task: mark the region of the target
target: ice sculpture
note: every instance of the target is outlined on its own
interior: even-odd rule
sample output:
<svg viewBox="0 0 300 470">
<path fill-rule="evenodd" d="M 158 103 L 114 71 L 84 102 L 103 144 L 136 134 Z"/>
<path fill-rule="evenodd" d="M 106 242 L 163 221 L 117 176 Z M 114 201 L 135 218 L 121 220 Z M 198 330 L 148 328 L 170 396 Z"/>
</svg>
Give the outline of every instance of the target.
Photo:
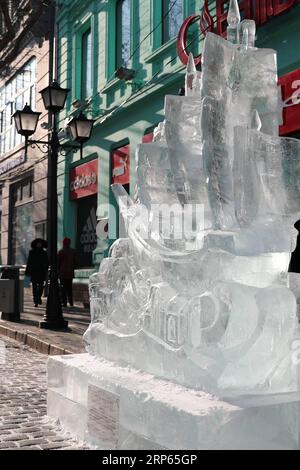
<svg viewBox="0 0 300 470">
<path fill-rule="evenodd" d="M 115 241 L 108 258 L 102 261 L 99 272 L 90 278 L 90 289 L 92 322 L 85 336 L 89 352 L 154 374 L 187 386 L 224 395 L 297 390 L 296 368 L 292 360 L 292 343 L 297 325 L 295 297 L 289 288 L 287 271 L 291 252 L 295 247 L 296 233 L 293 225 L 300 216 L 300 141 L 278 136 L 280 109 L 275 50 L 255 48 L 255 23 L 250 20 L 241 21 L 237 1 L 231 0 L 228 18 L 228 41 L 212 33 L 207 34 L 204 45 L 202 74 L 198 73 L 190 55 L 186 78 L 186 96 L 166 96 L 165 119 L 155 132 L 154 142 L 139 146 L 136 153 L 138 203 L 134 203 L 120 185 L 112 187 L 127 227 L 128 238 Z"/>
</svg>

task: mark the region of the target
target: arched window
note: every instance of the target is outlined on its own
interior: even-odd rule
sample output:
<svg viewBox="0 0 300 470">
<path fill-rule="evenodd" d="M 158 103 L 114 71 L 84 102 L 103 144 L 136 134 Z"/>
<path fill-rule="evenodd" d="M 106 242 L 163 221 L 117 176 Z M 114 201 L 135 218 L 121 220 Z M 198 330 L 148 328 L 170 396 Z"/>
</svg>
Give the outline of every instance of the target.
<svg viewBox="0 0 300 470">
<path fill-rule="evenodd" d="M 120 0 L 117 2 L 116 29 L 117 33 L 116 48 L 116 66 L 119 67 L 123 66 L 127 66 L 129 61 L 131 50 L 131 0 Z"/>
<path fill-rule="evenodd" d="M 162 8 L 163 22 L 163 43 L 164 43 L 177 36 L 180 28 L 184 20 L 184 0 L 162 0 L 163 10 Z"/>
</svg>

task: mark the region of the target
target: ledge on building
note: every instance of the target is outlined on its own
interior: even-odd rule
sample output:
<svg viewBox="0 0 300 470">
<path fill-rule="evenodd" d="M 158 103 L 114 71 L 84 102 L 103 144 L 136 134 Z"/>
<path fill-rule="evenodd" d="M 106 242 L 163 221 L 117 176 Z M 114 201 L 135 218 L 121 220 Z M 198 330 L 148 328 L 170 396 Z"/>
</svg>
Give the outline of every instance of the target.
<svg viewBox="0 0 300 470">
<path fill-rule="evenodd" d="M 155 49 L 150 55 L 146 56 L 144 60 L 146 64 L 147 63 L 151 63 L 155 61 L 164 54 L 175 46 L 176 46 L 177 38 L 177 37 L 171 39 L 170 40 L 161 46 Z"/>
</svg>

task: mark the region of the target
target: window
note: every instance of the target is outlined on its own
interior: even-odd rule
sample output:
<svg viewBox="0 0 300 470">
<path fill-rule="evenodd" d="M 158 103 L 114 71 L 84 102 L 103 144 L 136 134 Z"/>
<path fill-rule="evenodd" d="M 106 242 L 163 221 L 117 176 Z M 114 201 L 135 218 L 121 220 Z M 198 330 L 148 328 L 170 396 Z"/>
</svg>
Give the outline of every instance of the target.
<svg viewBox="0 0 300 470">
<path fill-rule="evenodd" d="M 162 11 L 163 21 L 163 43 L 164 43 L 177 36 L 180 28 L 184 20 L 184 0 L 163 0 L 162 3 L 163 7 Z"/>
<path fill-rule="evenodd" d="M 11 215 L 10 258 L 12 264 L 26 264 L 26 261 L 31 243 L 34 238 L 33 213 L 33 196 L 32 192 L 33 184 L 33 174 L 27 178 L 13 185 L 11 191 L 11 202 L 12 200 Z"/>
<path fill-rule="evenodd" d="M 88 98 L 92 96 L 92 88 L 93 84 L 92 71 L 92 39 L 91 28 L 82 35 L 82 63 L 81 86 L 81 98 L 84 99 Z"/>
<path fill-rule="evenodd" d="M 131 0 L 122 0 L 117 2 L 117 20 L 116 24 L 117 28 L 116 55 L 116 66 L 119 67 L 124 66 L 128 66 L 131 50 Z"/>
<path fill-rule="evenodd" d="M 21 143 L 21 136 L 16 131 L 14 123 L 11 115 L 17 110 L 21 110 L 27 102 L 34 111 L 37 103 L 35 94 L 36 90 L 36 59 L 34 58 L 23 67 L 14 78 L 3 86 L 0 90 L 0 155 L 8 152 Z"/>
</svg>

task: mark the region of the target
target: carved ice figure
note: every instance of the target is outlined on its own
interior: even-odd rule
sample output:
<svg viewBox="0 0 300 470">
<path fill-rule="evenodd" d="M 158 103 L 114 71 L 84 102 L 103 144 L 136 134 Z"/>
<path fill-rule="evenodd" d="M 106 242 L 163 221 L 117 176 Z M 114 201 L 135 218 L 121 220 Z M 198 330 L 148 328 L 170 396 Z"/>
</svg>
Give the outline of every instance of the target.
<svg viewBox="0 0 300 470">
<path fill-rule="evenodd" d="M 292 225 L 300 216 L 300 144 L 298 140 L 278 137 L 279 117 L 276 51 L 255 48 L 255 23 L 249 20 L 241 21 L 237 1 L 231 0 L 228 16 L 228 41 L 212 33 L 207 34 L 204 45 L 202 75 L 198 73 L 190 54 L 186 77 L 186 96 L 166 96 L 165 119 L 154 132 L 154 142 L 138 146 L 136 154 L 138 203 L 134 203 L 122 187 L 115 184 L 113 188 L 129 237 L 115 242 L 108 258 L 102 261 L 99 272 L 91 277 L 90 286 L 92 322 L 85 336 L 90 352 L 197 389 L 207 390 L 222 395 L 297 390 L 296 366 L 292 362 L 291 344 L 296 326 L 296 300 L 289 287 L 287 271 L 291 252 L 295 246 L 296 232 Z M 199 221 L 187 207 L 202 207 L 203 220 Z M 180 222 L 185 218 L 190 229 L 181 231 Z"/>
</svg>

